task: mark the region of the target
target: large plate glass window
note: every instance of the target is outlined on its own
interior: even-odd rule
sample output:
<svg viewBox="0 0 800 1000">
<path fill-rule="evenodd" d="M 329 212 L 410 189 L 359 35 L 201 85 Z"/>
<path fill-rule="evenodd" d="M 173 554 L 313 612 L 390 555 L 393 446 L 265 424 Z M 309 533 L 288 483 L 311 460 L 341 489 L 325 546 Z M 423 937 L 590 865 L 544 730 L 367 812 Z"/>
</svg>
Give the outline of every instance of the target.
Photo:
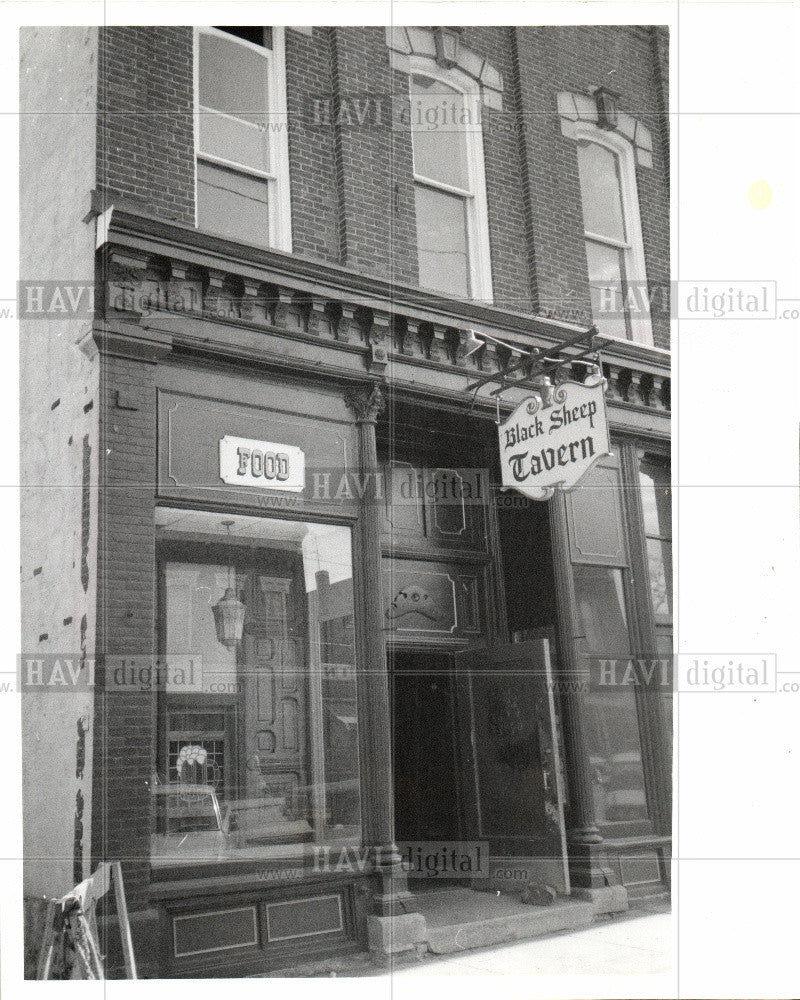
<svg viewBox="0 0 800 1000">
<path fill-rule="evenodd" d="M 599 460 L 575 491 L 567 495 L 566 500 L 577 622 L 578 650 L 588 689 L 585 699 L 587 728 L 586 735 L 593 783 L 594 817 L 607 836 L 626 836 L 653 832 L 645 780 L 638 698 L 639 677 L 629 665 L 635 662 L 635 645 L 632 629 L 634 619 L 631 568 L 622 476 L 618 458 L 613 455 Z"/>
<path fill-rule="evenodd" d="M 283 28 L 198 28 L 195 35 L 196 83 L 197 225 L 202 229 L 245 242 L 291 251 L 289 216 L 289 189 L 285 81 L 283 63 Z"/>
<path fill-rule="evenodd" d="M 483 159 L 480 96 L 469 91 L 467 78 L 455 71 L 443 78 L 441 72 L 412 72 L 410 79 L 410 119 L 412 136 L 420 286 L 463 298 L 491 299 L 488 226 Z"/>
<path fill-rule="evenodd" d="M 151 859 L 156 866 L 256 859 L 302 859 L 320 845 L 359 845 L 361 834 L 351 541 L 349 527 L 159 507 L 155 518 L 159 545 L 160 641 L 164 666 L 159 696 L 157 761 L 153 782 L 154 816 Z"/>
<path fill-rule="evenodd" d="M 633 149 L 625 139 L 584 123 L 578 123 L 577 155 L 583 212 L 585 243 L 593 320 L 602 335 L 652 344 L 652 337 Z"/>
<path fill-rule="evenodd" d="M 672 544 L 670 463 L 667 455 L 638 448 L 636 454 L 638 463 L 640 492 L 647 561 L 648 583 L 655 630 L 656 649 L 660 658 L 671 660 L 673 652 L 673 599 Z M 668 730 L 672 730 L 672 691 L 670 687 L 664 700 Z"/>
</svg>

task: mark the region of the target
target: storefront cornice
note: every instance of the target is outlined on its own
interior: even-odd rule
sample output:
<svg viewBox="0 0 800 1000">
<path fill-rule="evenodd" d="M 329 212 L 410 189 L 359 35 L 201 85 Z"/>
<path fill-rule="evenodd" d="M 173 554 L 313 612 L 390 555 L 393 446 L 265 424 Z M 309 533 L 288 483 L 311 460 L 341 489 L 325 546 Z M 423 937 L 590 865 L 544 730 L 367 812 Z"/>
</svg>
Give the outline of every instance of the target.
<svg viewBox="0 0 800 1000">
<path fill-rule="evenodd" d="M 107 251 L 116 250 L 121 260 L 128 250 L 146 264 L 154 258 L 213 273 L 220 294 L 237 283 L 273 286 L 286 292 L 287 301 L 304 297 L 310 300 L 320 299 L 322 313 L 328 302 L 338 302 L 354 311 L 367 309 L 411 322 L 434 325 L 432 345 L 415 353 L 430 360 L 430 354 L 458 362 L 456 345 L 445 336 L 445 331 L 470 329 L 512 341 L 522 352 L 533 346 L 549 347 L 585 328 L 562 320 L 538 317 L 473 301 L 447 298 L 424 290 L 365 275 L 340 266 L 234 242 L 187 227 L 111 206 L 103 216 L 102 232 L 98 231 L 98 244 Z M 616 341 L 603 350 L 607 360 L 631 361 L 646 372 L 667 374 L 670 366 L 670 352 L 632 342 Z M 489 349 L 475 370 L 492 371 L 493 350 Z M 257 298 L 256 288 L 245 289 L 245 300 Z M 374 343 L 376 333 L 397 333 L 395 329 L 370 332 Z M 413 343 L 405 353 L 414 354 Z"/>
<path fill-rule="evenodd" d="M 457 398 L 481 409 L 495 406 L 492 387 L 502 381 L 504 371 L 524 372 L 532 347 L 544 352 L 587 331 L 583 328 L 440 296 L 360 275 L 347 269 L 226 241 L 181 226 L 111 208 L 98 226 L 99 246 L 98 279 L 103 284 L 101 329 L 117 331 L 105 351 L 131 337 L 135 351 L 160 337 L 174 358 L 183 353 L 206 355 L 220 362 L 243 363 L 336 379 L 385 378 L 397 389 L 405 387 L 433 398 Z M 603 369 L 608 381 L 608 403 L 668 418 L 670 406 L 669 353 L 629 342 L 613 341 L 603 347 Z M 565 362 L 559 377 L 581 377 L 586 370 L 569 362 L 582 348 L 577 344 L 559 351 Z M 517 397 L 525 388 L 504 389 L 504 403 Z M 487 338 L 484 347 L 471 353 L 474 334 Z M 475 379 L 484 384 L 473 399 L 467 388 Z"/>
</svg>

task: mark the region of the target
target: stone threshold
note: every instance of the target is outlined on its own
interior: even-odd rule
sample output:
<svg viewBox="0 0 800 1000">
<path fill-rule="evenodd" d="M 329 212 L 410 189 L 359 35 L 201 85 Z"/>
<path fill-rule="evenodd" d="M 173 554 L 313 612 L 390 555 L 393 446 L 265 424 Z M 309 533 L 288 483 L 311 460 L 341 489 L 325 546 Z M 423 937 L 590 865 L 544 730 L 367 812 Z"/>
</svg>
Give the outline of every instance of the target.
<svg viewBox="0 0 800 1000">
<path fill-rule="evenodd" d="M 621 885 L 589 890 L 576 890 L 571 897 L 560 897 L 550 906 L 523 904 L 518 897 L 463 888 L 447 888 L 421 891 L 416 895 L 417 913 L 393 917 L 369 918 L 380 926 L 380 946 L 374 937 L 369 952 L 329 957 L 262 974 L 256 978 L 311 977 L 353 977 L 370 976 L 417 963 L 426 956 L 447 955 L 540 937 L 560 932 L 585 929 L 603 915 L 623 913 L 628 910 L 627 892 Z"/>
<path fill-rule="evenodd" d="M 517 898 L 506 895 L 491 895 L 466 889 L 453 889 L 435 893 L 421 893 L 417 900 L 419 910 L 426 919 L 427 950 L 434 955 L 450 954 L 510 942 L 529 939 L 559 931 L 581 929 L 591 925 L 597 912 L 594 901 L 562 898 L 548 906 L 526 905 Z"/>
</svg>

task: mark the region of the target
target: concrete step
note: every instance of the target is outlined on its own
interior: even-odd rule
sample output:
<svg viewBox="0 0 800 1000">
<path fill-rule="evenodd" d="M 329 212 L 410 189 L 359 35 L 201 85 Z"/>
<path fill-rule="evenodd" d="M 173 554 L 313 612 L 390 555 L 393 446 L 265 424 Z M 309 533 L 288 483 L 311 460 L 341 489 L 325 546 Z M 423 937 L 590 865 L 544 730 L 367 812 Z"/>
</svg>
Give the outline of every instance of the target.
<svg viewBox="0 0 800 1000">
<path fill-rule="evenodd" d="M 525 905 L 517 898 L 504 895 L 494 896 L 465 889 L 456 889 L 437 893 L 421 893 L 418 897 L 418 905 L 426 920 L 428 950 L 434 954 L 449 954 L 519 940 L 524 940 L 559 931 L 588 927 L 593 921 L 595 909 L 591 902 L 568 899 L 560 899 L 550 906 Z"/>
</svg>

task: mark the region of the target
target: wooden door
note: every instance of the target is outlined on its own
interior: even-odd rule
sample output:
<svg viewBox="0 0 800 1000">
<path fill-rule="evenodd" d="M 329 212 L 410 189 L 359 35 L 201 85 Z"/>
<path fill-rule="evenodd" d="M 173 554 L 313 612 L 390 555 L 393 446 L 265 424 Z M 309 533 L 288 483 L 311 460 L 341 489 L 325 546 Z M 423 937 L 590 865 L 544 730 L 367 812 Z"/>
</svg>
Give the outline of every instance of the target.
<svg viewBox="0 0 800 1000">
<path fill-rule="evenodd" d="M 492 888 L 508 887 L 496 879 L 502 871 L 528 872 L 526 881 L 544 881 L 562 892 L 569 892 L 563 807 L 563 789 L 548 643 L 547 639 L 468 650 L 455 654 L 462 755 L 471 765 L 471 794 L 465 795 L 465 838 L 489 842 Z"/>
</svg>

